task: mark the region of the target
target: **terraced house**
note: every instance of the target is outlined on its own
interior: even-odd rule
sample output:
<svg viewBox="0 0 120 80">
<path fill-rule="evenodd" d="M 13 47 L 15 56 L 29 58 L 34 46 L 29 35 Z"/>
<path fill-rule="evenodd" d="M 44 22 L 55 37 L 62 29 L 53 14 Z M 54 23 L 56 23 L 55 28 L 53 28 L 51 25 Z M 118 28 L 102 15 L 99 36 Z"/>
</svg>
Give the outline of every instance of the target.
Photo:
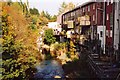
<svg viewBox="0 0 120 80">
<path fill-rule="evenodd" d="M 74 32 L 75 34 L 84 35 L 91 38 L 91 40 L 94 40 L 99 39 L 104 52 L 105 52 L 106 45 L 108 47 L 112 47 L 116 49 L 118 49 L 119 39 L 119 28 L 118 30 L 119 26 L 119 0 L 114 2 L 114 0 L 106 0 L 106 2 L 88 2 L 81 5 L 75 8 L 74 9 L 67 12 L 62 15 L 62 29 L 65 30 L 66 30 L 66 32 L 70 30 L 74 30 Z M 70 21 L 72 25 L 73 23 L 73 26 L 72 27 L 69 23 Z"/>
</svg>

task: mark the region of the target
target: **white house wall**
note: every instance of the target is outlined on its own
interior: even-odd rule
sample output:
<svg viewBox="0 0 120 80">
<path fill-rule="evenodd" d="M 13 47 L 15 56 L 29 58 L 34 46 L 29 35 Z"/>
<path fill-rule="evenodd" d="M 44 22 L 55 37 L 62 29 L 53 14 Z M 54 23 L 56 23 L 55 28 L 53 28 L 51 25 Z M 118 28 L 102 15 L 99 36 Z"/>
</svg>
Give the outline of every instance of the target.
<svg viewBox="0 0 120 80">
<path fill-rule="evenodd" d="M 104 48 L 104 35 L 105 37 L 104 33 L 105 35 L 104 29 L 105 31 L 105 27 L 101 26 L 97 26 L 97 34 L 99 34 L 99 40 L 101 40 L 101 47 Z M 101 32 L 102 30 L 102 37 L 101 35 L 100 31 Z"/>
<path fill-rule="evenodd" d="M 119 3 L 118 6 L 119 6 L 119 32 L 120 32 L 120 0 L 119 0 Z M 120 33 L 119 33 L 119 37 L 120 37 Z M 120 40 L 119 40 L 119 44 L 120 44 Z M 120 39 L 120 38 L 119 39 Z"/>
<path fill-rule="evenodd" d="M 115 5 L 115 16 L 114 20 L 115 18 L 114 23 L 114 48 L 117 49 L 118 49 L 119 39 L 119 32 L 118 21 L 117 20 L 119 19 L 118 15 L 119 17 L 118 11 L 119 13 L 119 9 L 118 2 L 116 2 Z"/>
</svg>

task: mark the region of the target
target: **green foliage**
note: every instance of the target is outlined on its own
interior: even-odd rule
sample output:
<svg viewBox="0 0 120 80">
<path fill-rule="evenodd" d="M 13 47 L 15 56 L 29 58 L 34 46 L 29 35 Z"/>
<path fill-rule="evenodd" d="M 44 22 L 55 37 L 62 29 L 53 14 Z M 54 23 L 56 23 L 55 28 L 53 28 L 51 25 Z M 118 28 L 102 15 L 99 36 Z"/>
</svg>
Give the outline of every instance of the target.
<svg viewBox="0 0 120 80">
<path fill-rule="evenodd" d="M 16 77 L 21 76 L 20 74 L 24 72 L 21 68 L 21 64 L 19 64 L 18 65 L 17 60 L 15 60 L 11 58 L 10 59 L 4 60 L 3 61 L 3 66 L 2 64 L 3 68 L 3 72 L 2 76 L 3 74 L 2 79 L 6 79 L 4 80 L 8 79 L 12 79 Z"/>
<path fill-rule="evenodd" d="M 40 23 L 42 26 L 47 25 L 49 20 L 45 17 L 40 16 L 39 20 L 40 18 Z"/>
<path fill-rule="evenodd" d="M 37 19 L 39 19 L 35 16 L 33 16 L 32 19 L 32 23 L 35 24 L 37 23 Z"/>
<path fill-rule="evenodd" d="M 4 3 L 4 5 L 2 7 L 2 13 L 3 13 L 1 17 L 2 17 L 2 21 L 1 25 L 3 25 L 0 27 L 2 30 L 2 39 L 0 39 L 0 44 L 2 40 L 2 69 L 0 67 L 0 70 L 2 70 L 2 78 L 4 80 L 10 80 L 14 79 L 17 80 L 21 80 L 27 78 L 28 75 L 25 72 L 27 69 L 33 66 L 34 66 L 37 61 L 37 58 L 39 59 L 39 57 L 40 56 L 35 53 L 38 53 L 36 49 L 35 43 L 36 41 L 36 32 L 35 32 L 28 28 L 28 22 L 29 24 L 31 20 L 32 22 L 32 29 L 36 28 L 36 24 L 37 20 L 36 17 L 32 17 L 29 21 L 25 16 L 27 14 L 23 14 L 23 8 L 25 13 L 26 12 L 28 11 L 23 7 L 19 7 L 22 6 L 22 5 L 18 3 L 13 3 L 9 6 L 8 4 Z M 1 45 L 0 47 L 1 49 Z M 38 63 L 39 61 L 38 59 Z"/>
<path fill-rule="evenodd" d="M 9 27 L 9 25 L 7 21 L 9 20 L 7 20 L 8 16 L 2 16 L 3 24 L 2 23 L 3 33 L 3 40 L 2 49 L 3 49 L 2 56 L 2 60 L 3 58 L 2 62 L 3 60 L 2 67 L 3 73 L 2 71 L 3 74 L 2 79 L 6 79 L 4 80 L 8 79 L 12 79 L 21 75 L 19 75 L 21 72 L 21 67 L 20 69 L 21 65 L 18 63 L 17 62 L 17 58 L 20 51 L 21 49 L 22 51 L 22 45 L 18 42 L 16 42 L 14 36 L 15 38 L 14 32 L 10 32 Z M 24 72 L 23 70 L 22 72 Z"/>
<path fill-rule="evenodd" d="M 41 25 L 45 25 L 49 23 L 47 22 L 55 22 L 57 20 L 57 16 L 55 15 L 51 16 L 48 12 L 42 11 L 40 14 L 39 18 Z"/>
<path fill-rule="evenodd" d="M 34 24 L 30 24 L 29 28 L 33 30 L 36 30 L 36 25 Z"/>
<path fill-rule="evenodd" d="M 66 7 L 67 9 L 67 5 L 64 1 L 61 5 L 61 7 L 59 9 L 59 14 L 58 12 L 59 15 L 63 13 L 65 9 Z"/>
<path fill-rule="evenodd" d="M 70 58 L 70 54 L 72 53 L 68 52 L 66 53 L 68 58 Z"/>
<path fill-rule="evenodd" d="M 38 18 L 37 16 L 31 16 L 31 24 L 29 26 L 30 29 L 35 30 L 37 29 L 37 26 L 36 26 Z"/>
<path fill-rule="evenodd" d="M 49 60 L 53 58 L 51 55 L 52 54 L 47 54 L 45 58 L 47 60 Z"/>
<path fill-rule="evenodd" d="M 34 8 L 32 8 L 34 9 L 30 8 L 30 14 L 35 15 L 39 15 L 39 13 L 38 9 Z"/>
<path fill-rule="evenodd" d="M 62 15 L 61 14 L 74 8 L 75 6 L 72 2 L 68 3 L 68 4 L 64 2 L 63 2 L 60 7 L 59 10 L 58 15 Z"/>
<path fill-rule="evenodd" d="M 45 17 L 49 20 L 51 20 L 51 16 L 52 17 L 47 11 L 45 14 Z"/>
<path fill-rule="evenodd" d="M 57 16 L 55 15 L 51 17 L 50 22 L 55 22 L 57 20 Z"/>
<path fill-rule="evenodd" d="M 48 44 L 49 45 L 50 45 L 56 41 L 56 39 L 57 38 L 53 37 L 53 30 L 52 29 L 48 29 L 46 30 L 45 31 L 45 37 L 46 41 Z"/>
<path fill-rule="evenodd" d="M 58 51 L 58 50 L 66 48 L 65 47 L 65 43 L 55 43 L 54 46 L 54 50 Z"/>
</svg>

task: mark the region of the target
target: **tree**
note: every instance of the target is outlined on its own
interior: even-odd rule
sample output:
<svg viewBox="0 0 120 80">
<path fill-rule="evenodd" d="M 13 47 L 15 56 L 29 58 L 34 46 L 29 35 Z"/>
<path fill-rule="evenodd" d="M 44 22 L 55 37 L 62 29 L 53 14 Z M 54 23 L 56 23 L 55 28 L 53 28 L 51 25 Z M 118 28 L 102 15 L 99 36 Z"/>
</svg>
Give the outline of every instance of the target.
<svg viewBox="0 0 120 80">
<path fill-rule="evenodd" d="M 37 35 L 38 32 L 36 30 L 36 32 L 28 28 L 30 21 L 31 21 L 35 24 L 36 23 L 36 19 L 35 19 L 32 21 L 32 19 L 25 17 L 25 14 L 23 14 L 23 7 L 17 3 L 13 3 L 9 6 L 10 5 L 6 4 L 8 2 L 4 3 L 3 2 L 2 10 L 2 14 L 0 14 L 2 18 L 1 20 L 2 20 L 2 38 L 2 79 L 5 80 L 23 80 L 29 76 L 26 73 L 26 72 L 29 68 L 34 66 L 37 61 L 39 62 L 41 60 L 39 60 L 40 58 L 38 53 L 39 53 L 36 48 L 36 41 L 38 36 Z"/>
<path fill-rule="evenodd" d="M 53 30 L 52 29 L 48 29 L 46 30 L 45 31 L 45 39 L 48 45 L 50 45 L 56 41 L 56 39 L 57 38 L 53 37 Z"/>
<path fill-rule="evenodd" d="M 75 6 L 72 2 L 71 2 L 69 3 L 68 3 L 66 11 L 67 10 L 71 10 L 76 7 Z"/>
<path fill-rule="evenodd" d="M 61 7 L 59 9 L 59 14 L 58 12 L 59 15 L 65 12 L 65 10 L 67 6 L 67 5 L 64 1 L 61 5 Z"/>
<path fill-rule="evenodd" d="M 72 9 L 76 6 L 71 2 L 67 4 L 64 2 L 60 5 L 62 6 L 59 8 L 58 16 L 59 15 Z"/>
<path fill-rule="evenodd" d="M 55 22 L 57 20 L 57 16 L 55 15 L 51 16 L 48 12 L 42 11 L 40 14 L 39 19 L 40 23 L 42 26 L 48 24 L 48 22 Z"/>
<path fill-rule="evenodd" d="M 55 22 L 57 20 L 57 16 L 55 15 L 51 17 L 50 22 Z"/>
<path fill-rule="evenodd" d="M 52 16 L 47 12 L 45 13 L 45 17 L 49 20 L 51 20 Z"/>
<path fill-rule="evenodd" d="M 17 60 L 20 50 L 22 50 L 22 45 L 19 41 L 17 42 L 14 37 L 16 36 L 13 30 L 11 29 L 13 29 L 12 26 L 10 28 L 9 24 L 9 20 L 7 19 L 10 19 L 10 16 L 6 15 L 2 15 L 2 22 L 3 26 L 2 24 L 3 32 L 3 37 L 2 50 L 3 48 L 2 57 L 2 62 L 3 60 L 2 68 L 3 72 L 1 73 L 3 74 L 2 79 L 7 79 L 5 80 L 10 79 L 12 79 L 19 76 L 22 76 L 22 74 L 20 75 L 21 72 L 25 73 L 24 72 L 23 70 L 22 72 L 21 65 L 21 64 L 16 62 L 18 61 Z"/>
<path fill-rule="evenodd" d="M 35 15 L 39 15 L 39 13 L 38 9 L 34 8 L 32 8 L 34 9 L 30 8 L 30 14 Z"/>
<path fill-rule="evenodd" d="M 41 17 L 46 17 L 45 11 L 42 11 L 40 14 Z"/>
</svg>

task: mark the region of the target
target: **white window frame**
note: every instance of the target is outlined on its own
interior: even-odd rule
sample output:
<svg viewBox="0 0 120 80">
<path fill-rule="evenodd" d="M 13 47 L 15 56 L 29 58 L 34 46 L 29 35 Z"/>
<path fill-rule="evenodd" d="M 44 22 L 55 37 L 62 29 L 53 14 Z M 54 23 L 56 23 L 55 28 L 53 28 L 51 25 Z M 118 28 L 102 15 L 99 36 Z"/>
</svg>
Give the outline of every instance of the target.
<svg viewBox="0 0 120 80">
<path fill-rule="evenodd" d="M 80 9 L 80 15 L 82 13 L 82 9 Z"/>
<path fill-rule="evenodd" d="M 95 4 L 93 4 L 93 11 L 95 8 Z"/>
<path fill-rule="evenodd" d="M 90 6 L 88 6 L 88 11 L 90 11 Z"/>
<path fill-rule="evenodd" d="M 83 7 L 82 11 L 83 9 L 83 12 L 85 12 L 85 8 Z"/>
<path fill-rule="evenodd" d="M 93 21 L 95 21 L 95 15 L 93 15 Z"/>
<path fill-rule="evenodd" d="M 113 0 L 111 0 L 111 5 L 113 2 Z"/>
<path fill-rule="evenodd" d="M 107 14 L 107 20 L 109 20 L 109 14 Z"/>
<path fill-rule="evenodd" d="M 74 17 L 76 14 L 74 10 L 73 15 Z"/>
<path fill-rule="evenodd" d="M 71 16 L 74 16 L 74 12 L 71 12 Z"/>
<path fill-rule="evenodd" d="M 89 11 L 88 10 L 86 5 L 85 11 Z"/>
<path fill-rule="evenodd" d="M 109 5 L 109 1 L 107 1 L 107 7 Z"/>
</svg>

